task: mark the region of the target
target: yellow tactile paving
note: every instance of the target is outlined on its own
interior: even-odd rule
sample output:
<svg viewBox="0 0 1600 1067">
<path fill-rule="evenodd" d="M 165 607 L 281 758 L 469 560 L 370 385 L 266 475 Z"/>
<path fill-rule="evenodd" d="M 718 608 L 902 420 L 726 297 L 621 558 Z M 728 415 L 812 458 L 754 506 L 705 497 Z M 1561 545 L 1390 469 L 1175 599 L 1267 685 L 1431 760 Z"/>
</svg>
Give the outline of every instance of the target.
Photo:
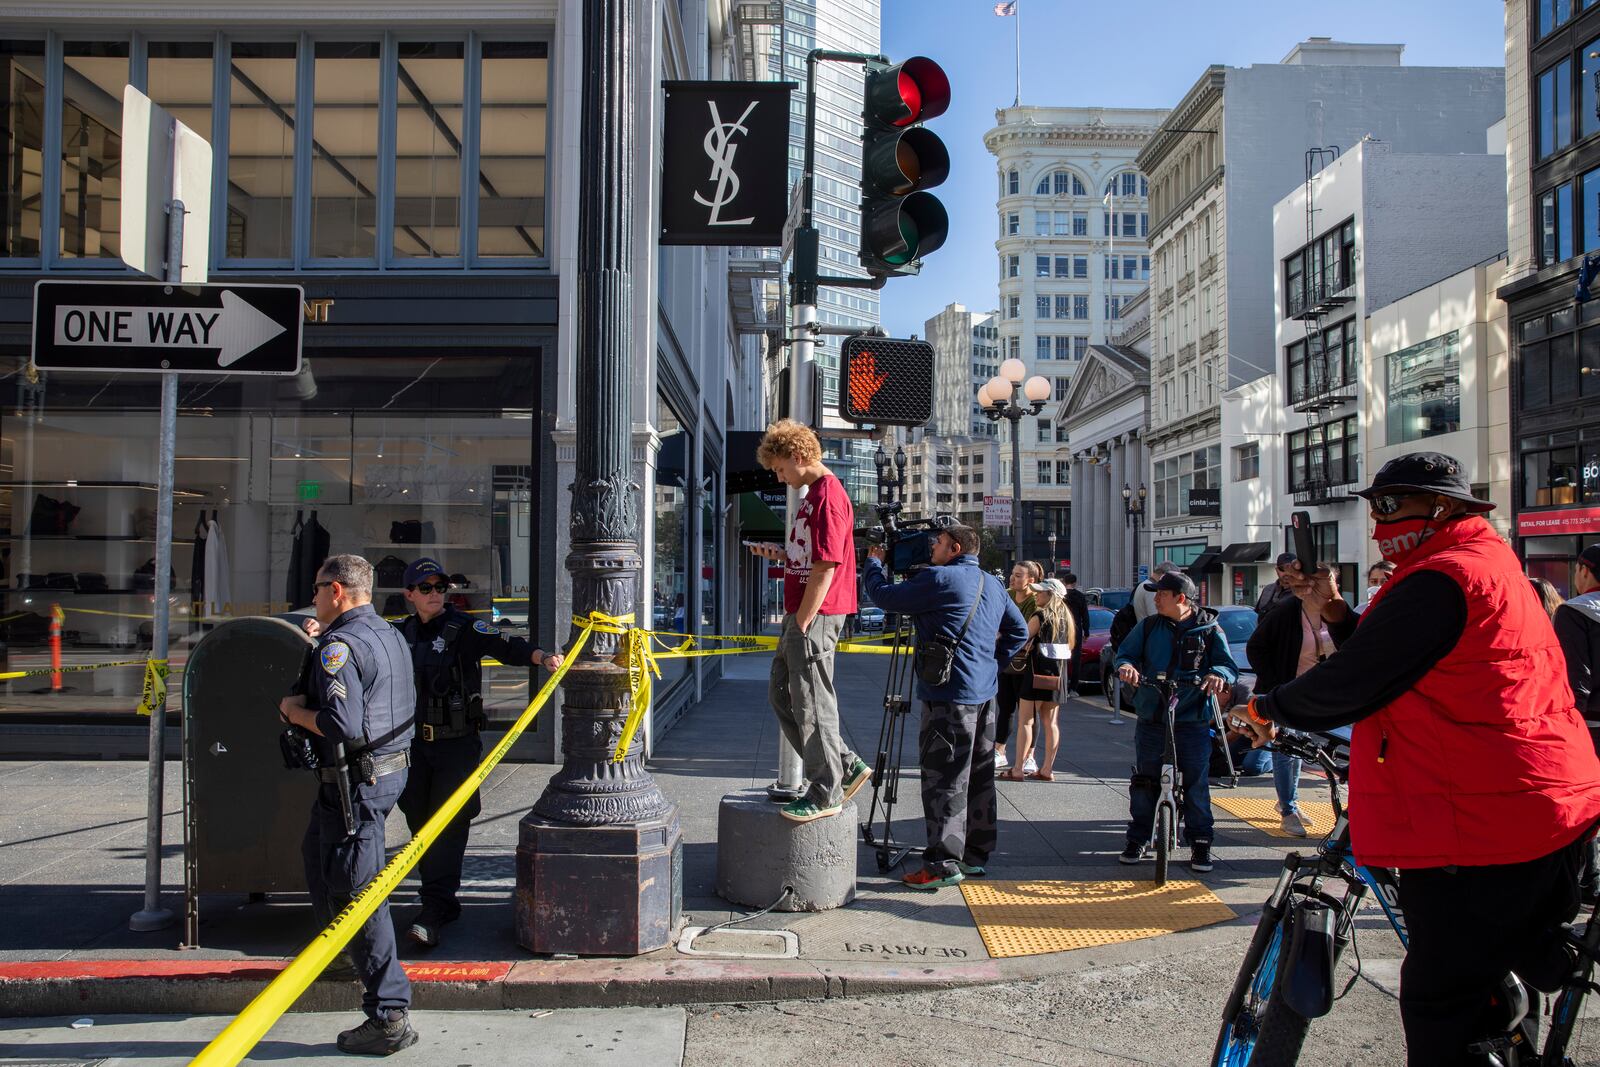
<svg viewBox="0 0 1600 1067">
<path fill-rule="evenodd" d="M 1235 913 L 1198 881 L 1171 881 L 1160 887 L 1149 881 L 998 881 L 969 879 L 961 884 L 962 894 L 991 958 L 1001 958 L 1054 953 L 1152 937 L 1221 922 L 1235 917 Z"/>
<path fill-rule="evenodd" d="M 1294 836 L 1281 831 L 1281 817 L 1276 808 L 1276 798 L 1272 796 L 1223 795 L 1213 792 L 1211 798 L 1214 806 L 1275 837 L 1288 838 Z M 1311 836 L 1325 835 L 1332 829 L 1334 820 L 1331 804 L 1327 802 L 1302 800 L 1299 806 Z"/>
</svg>

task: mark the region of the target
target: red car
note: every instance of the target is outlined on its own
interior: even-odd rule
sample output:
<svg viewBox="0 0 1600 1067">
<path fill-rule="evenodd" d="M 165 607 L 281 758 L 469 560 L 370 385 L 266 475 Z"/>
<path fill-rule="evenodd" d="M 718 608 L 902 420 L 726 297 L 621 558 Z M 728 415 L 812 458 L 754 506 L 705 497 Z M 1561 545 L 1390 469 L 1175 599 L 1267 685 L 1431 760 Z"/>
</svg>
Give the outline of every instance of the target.
<svg viewBox="0 0 1600 1067">
<path fill-rule="evenodd" d="M 1106 648 L 1109 641 L 1109 631 L 1115 612 L 1103 607 L 1092 606 L 1088 609 L 1089 619 L 1089 632 L 1084 641 L 1081 651 L 1078 684 L 1080 691 L 1083 686 L 1102 684 L 1102 657 L 1110 658 Z"/>
</svg>

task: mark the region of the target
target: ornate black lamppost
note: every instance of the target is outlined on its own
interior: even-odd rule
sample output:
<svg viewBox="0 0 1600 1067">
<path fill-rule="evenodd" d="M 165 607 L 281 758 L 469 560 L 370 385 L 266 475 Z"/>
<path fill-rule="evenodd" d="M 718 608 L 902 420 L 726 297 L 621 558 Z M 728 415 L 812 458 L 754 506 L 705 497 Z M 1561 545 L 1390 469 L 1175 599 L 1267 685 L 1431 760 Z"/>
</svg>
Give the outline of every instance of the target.
<svg viewBox="0 0 1600 1067">
<path fill-rule="evenodd" d="M 632 313 L 636 159 L 647 142 L 636 128 L 635 0 L 587 0 L 581 5 L 583 42 L 577 278 L 575 413 L 576 461 L 567 567 L 571 575 L 573 613 L 582 618 L 594 611 L 621 617 L 636 611 L 641 560 L 638 545 L 638 488 L 631 479 Z M 621 638 L 596 631 L 564 681 L 562 713 L 563 765 L 519 827 L 515 924 L 519 943 L 533 952 L 631 956 L 668 946 L 681 911 L 681 834 L 677 811 L 643 767 L 645 741 L 636 739 L 624 761 L 611 762 L 629 709 L 628 672 L 612 662 Z"/>
<path fill-rule="evenodd" d="M 1012 521 L 1013 541 L 1011 565 L 1023 558 L 1023 538 L 1020 451 L 1020 420 L 1026 416 L 1038 416 L 1051 394 L 1051 386 L 1047 378 L 1036 375 L 1026 380 L 1026 365 L 1019 359 L 1011 358 L 1001 364 L 999 374 L 977 390 L 977 401 L 985 416 L 993 422 L 1005 417 L 1011 424 L 1012 454 Z M 1014 389 L 1020 385 L 1027 404 L 1012 396 Z"/>
</svg>

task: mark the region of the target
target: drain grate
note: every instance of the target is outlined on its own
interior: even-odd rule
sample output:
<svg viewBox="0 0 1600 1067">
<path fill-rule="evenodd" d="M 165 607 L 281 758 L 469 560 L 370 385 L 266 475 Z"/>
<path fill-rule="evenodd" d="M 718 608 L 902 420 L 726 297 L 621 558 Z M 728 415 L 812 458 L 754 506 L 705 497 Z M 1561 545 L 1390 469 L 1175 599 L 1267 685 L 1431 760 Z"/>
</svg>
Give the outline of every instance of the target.
<svg viewBox="0 0 1600 1067">
<path fill-rule="evenodd" d="M 706 927 L 688 927 L 683 931 L 677 944 L 677 951 L 686 955 L 708 958 L 739 959 L 796 959 L 799 954 L 799 940 L 796 934 L 787 930 L 748 929 L 726 928 L 717 930 L 705 936 Z"/>
<path fill-rule="evenodd" d="M 1233 919 L 1235 914 L 1202 884 L 1192 881 L 1169 882 L 1159 887 L 1152 882 L 1132 881 L 1067 882 L 969 880 L 961 884 L 962 893 L 991 958 L 1001 958 L 1055 953 L 1153 937 Z"/>
</svg>

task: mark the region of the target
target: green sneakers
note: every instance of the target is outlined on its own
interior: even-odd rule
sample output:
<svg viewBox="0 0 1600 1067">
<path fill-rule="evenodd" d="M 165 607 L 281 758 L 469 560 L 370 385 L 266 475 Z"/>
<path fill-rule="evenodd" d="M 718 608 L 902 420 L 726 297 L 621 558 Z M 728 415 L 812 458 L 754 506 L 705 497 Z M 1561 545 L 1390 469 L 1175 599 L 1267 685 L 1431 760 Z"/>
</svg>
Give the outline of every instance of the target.
<svg viewBox="0 0 1600 1067">
<path fill-rule="evenodd" d="M 979 878 L 985 877 L 987 873 L 985 867 L 978 865 L 971 865 L 964 862 L 958 862 L 959 869 L 962 875 L 966 877 Z"/>
<path fill-rule="evenodd" d="M 804 823 L 839 814 L 842 809 L 842 804 L 827 806 L 820 805 L 808 798 L 804 797 L 783 807 L 780 814 L 792 821 Z"/>
<path fill-rule="evenodd" d="M 847 803 L 871 780 L 871 768 L 857 756 L 842 784 L 843 802 Z"/>
<path fill-rule="evenodd" d="M 959 872 L 947 875 L 943 875 L 925 868 L 911 873 L 902 878 L 902 883 L 910 888 L 923 891 L 934 891 L 944 887 L 956 885 L 963 881 L 964 875 Z"/>
</svg>

